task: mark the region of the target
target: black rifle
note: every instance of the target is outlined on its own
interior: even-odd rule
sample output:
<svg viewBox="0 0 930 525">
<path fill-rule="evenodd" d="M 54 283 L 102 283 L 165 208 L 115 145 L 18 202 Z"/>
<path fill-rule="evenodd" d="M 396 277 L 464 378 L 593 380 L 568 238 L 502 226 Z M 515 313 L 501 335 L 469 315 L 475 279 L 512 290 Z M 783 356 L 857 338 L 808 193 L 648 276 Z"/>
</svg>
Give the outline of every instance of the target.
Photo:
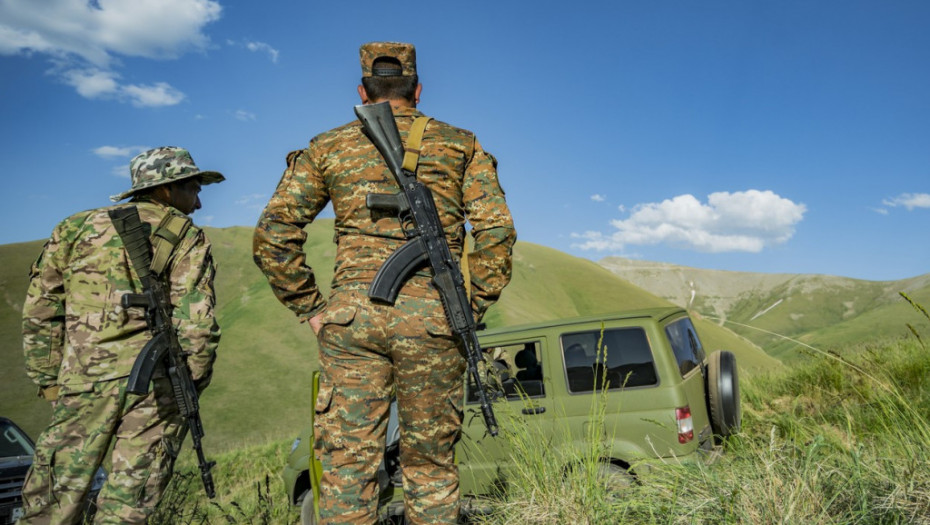
<svg viewBox="0 0 930 525">
<path fill-rule="evenodd" d="M 141 221 L 136 206 L 112 209 L 109 215 L 130 257 L 131 263 L 142 283 L 143 292 L 139 294 L 126 294 L 121 297 L 122 308 L 144 307 L 146 321 L 153 337 L 144 347 L 134 363 L 128 382 L 127 391 L 133 394 L 148 395 L 154 370 L 160 365 L 165 367 L 180 414 L 186 419 L 198 458 L 204 488 L 209 498 L 215 498 L 215 489 L 211 471 L 216 462 L 206 460 L 202 447 L 204 432 L 199 412 L 198 392 L 193 380 L 171 319 L 171 307 L 169 291 L 165 283 L 151 271 L 151 246 L 146 229 Z"/>
<path fill-rule="evenodd" d="M 439 293 L 450 327 L 465 346 L 468 370 L 476 386 L 485 424 L 491 436 L 498 435 L 498 425 L 485 387 L 478 372 L 478 364 L 481 359 L 481 350 L 477 335 L 477 327 L 465 287 L 462 273 L 451 252 L 430 190 L 416 179 L 415 173 L 403 169 L 404 149 L 389 102 L 355 106 L 355 112 L 362 124 L 365 132 L 382 156 L 403 192 L 391 195 L 369 194 L 365 201 L 371 210 L 391 211 L 397 215 L 408 240 L 389 257 L 379 270 L 368 290 L 368 296 L 373 299 L 393 304 L 403 284 L 413 272 L 427 262 L 432 270 L 432 283 Z"/>
</svg>

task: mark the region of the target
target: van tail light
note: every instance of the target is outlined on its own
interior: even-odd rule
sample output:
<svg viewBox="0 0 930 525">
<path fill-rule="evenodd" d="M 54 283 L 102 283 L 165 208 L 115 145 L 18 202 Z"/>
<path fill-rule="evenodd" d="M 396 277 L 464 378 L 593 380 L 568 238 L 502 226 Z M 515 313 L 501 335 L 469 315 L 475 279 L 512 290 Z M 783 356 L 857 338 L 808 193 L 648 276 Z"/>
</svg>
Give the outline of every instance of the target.
<svg viewBox="0 0 930 525">
<path fill-rule="evenodd" d="M 691 411 L 689 406 L 678 408 L 676 408 L 676 418 L 678 429 L 678 435 L 679 443 L 684 444 L 694 440 L 694 426 Z"/>
</svg>

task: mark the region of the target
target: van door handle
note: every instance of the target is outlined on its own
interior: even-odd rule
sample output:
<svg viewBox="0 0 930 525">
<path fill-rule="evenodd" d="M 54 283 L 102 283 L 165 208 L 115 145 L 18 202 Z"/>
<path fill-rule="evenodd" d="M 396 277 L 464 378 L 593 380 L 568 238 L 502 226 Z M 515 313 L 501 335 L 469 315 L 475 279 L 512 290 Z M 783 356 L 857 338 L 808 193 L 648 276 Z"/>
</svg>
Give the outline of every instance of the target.
<svg viewBox="0 0 930 525">
<path fill-rule="evenodd" d="M 545 407 L 529 407 L 531 408 L 526 408 L 522 409 L 522 413 L 526 415 L 533 415 L 545 413 L 546 409 Z"/>
</svg>

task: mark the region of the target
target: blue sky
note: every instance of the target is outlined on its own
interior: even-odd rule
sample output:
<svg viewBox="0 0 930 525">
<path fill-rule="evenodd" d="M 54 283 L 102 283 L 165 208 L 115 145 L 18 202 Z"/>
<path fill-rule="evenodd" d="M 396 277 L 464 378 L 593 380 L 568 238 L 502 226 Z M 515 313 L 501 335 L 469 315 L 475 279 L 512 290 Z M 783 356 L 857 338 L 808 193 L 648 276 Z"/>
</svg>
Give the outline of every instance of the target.
<svg viewBox="0 0 930 525">
<path fill-rule="evenodd" d="M 194 0 L 0 0 L 0 170 L 5 198 L 0 213 L 0 244 L 45 238 L 60 219 L 74 212 L 107 204 L 107 197 L 129 187 L 128 160 L 145 148 L 172 144 L 189 148 L 200 168 L 223 171 L 228 181 L 205 188 L 195 222 L 213 226 L 253 225 L 281 175 L 287 152 L 304 146 L 315 134 L 352 120 L 359 76 L 358 46 L 370 40 L 408 41 L 417 45 L 423 113 L 476 132 L 484 147 L 495 155 L 521 239 L 595 260 L 614 255 L 714 269 L 762 272 L 828 274 L 874 280 L 902 279 L 930 272 L 930 1 L 545 2 L 394 3 Z"/>
</svg>

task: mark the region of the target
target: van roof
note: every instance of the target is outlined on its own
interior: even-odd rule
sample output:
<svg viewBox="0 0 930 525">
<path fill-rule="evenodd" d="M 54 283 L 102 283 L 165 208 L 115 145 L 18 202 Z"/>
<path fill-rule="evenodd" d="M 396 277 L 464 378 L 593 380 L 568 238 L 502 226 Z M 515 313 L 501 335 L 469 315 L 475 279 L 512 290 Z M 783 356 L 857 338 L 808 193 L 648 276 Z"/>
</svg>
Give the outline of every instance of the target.
<svg viewBox="0 0 930 525">
<path fill-rule="evenodd" d="M 640 318 L 649 319 L 660 322 L 669 317 L 688 313 L 683 308 L 675 306 L 659 307 L 598 314 L 594 315 L 555 319 L 528 324 L 500 327 L 479 332 L 478 336 L 494 336 L 526 331 L 594 322 L 608 322 L 618 320 L 624 320 Z"/>
</svg>

